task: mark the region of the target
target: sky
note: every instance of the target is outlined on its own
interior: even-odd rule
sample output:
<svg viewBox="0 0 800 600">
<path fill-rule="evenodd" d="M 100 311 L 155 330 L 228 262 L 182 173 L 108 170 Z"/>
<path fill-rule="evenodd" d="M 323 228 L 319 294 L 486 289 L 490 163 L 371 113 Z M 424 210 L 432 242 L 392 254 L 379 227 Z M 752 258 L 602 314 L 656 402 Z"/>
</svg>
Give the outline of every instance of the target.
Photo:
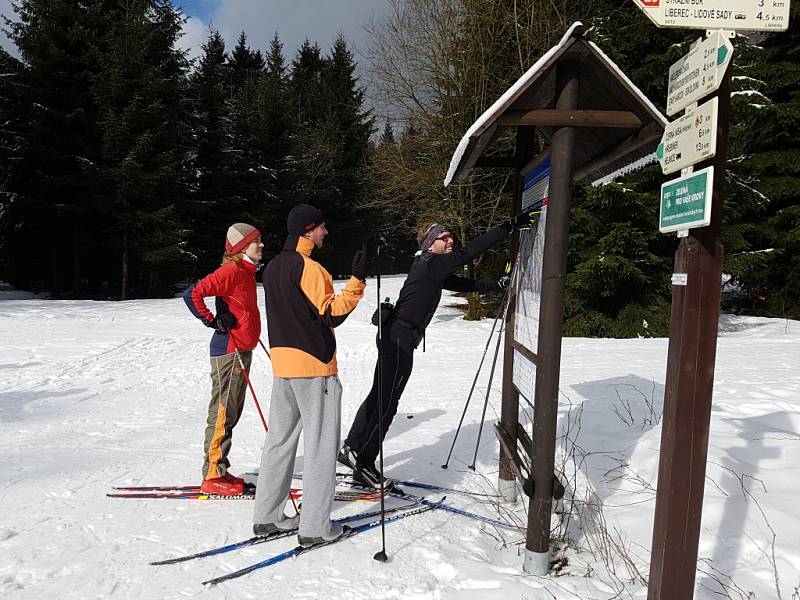
<svg viewBox="0 0 800 600">
<path fill-rule="evenodd" d="M 324 51 L 329 50 L 340 31 L 354 50 L 364 49 L 368 40 L 368 35 L 364 28 L 372 18 L 379 18 L 389 10 L 389 0 L 177 0 L 177 4 L 182 7 L 189 18 L 181 44 L 193 56 L 198 56 L 200 46 L 207 38 L 209 26 L 219 30 L 229 47 L 233 47 L 242 29 L 246 33 L 251 47 L 265 50 L 276 31 L 284 45 L 284 52 L 288 63 L 292 59 L 296 50 L 306 38 L 318 42 Z"/>
<path fill-rule="evenodd" d="M 276 30 L 284 45 L 284 53 L 288 63 L 292 59 L 296 50 L 306 38 L 317 42 L 326 52 L 330 47 L 340 31 L 358 56 L 358 50 L 365 47 L 368 37 L 364 27 L 374 17 L 379 18 L 388 11 L 390 0 L 175 0 L 176 5 L 182 8 L 188 19 L 179 46 L 188 50 L 191 57 L 199 56 L 201 44 L 207 39 L 209 26 L 219 30 L 229 47 L 233 47 L 242 29 L 246 32 L 250 47 L 265 50 Z M 16 56 L 18 52 L 4 34 L 0 33 L 0 45 Z M 0 0 L 0 13 L 12 17 L 11 0 Z"/>
<path fill-rule="evenodd" d="M 13 44 L 8 38 L 4 32 L 0 31 L 0 47 L 4 48 L 15 56 L 18 56 L 19 54 Z M 11 0 L 0 0 L 0 14 L 9 18 L 13 18 L 14 14 L 11 5 Z M 0 29 L 5 29 L 5 23 L 0 21 Z"/>
</svg>

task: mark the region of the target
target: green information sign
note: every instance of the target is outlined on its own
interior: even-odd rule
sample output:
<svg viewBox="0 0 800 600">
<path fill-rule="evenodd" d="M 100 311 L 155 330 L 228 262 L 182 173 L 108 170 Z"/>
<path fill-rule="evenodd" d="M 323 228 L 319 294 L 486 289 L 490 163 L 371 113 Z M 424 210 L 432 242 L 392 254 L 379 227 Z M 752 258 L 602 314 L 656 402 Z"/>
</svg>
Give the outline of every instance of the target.
<svg viewBox="0 0 800 600">
<path fill-rule="evenodd" d="M 714 174 L 714 167 L 708 167 L 701 170 L 663 184 L 661 190 L 660 217 L 659 230 L 664 233 L 707 226 L 710 222 L 712 190 Z"/>
</svg>

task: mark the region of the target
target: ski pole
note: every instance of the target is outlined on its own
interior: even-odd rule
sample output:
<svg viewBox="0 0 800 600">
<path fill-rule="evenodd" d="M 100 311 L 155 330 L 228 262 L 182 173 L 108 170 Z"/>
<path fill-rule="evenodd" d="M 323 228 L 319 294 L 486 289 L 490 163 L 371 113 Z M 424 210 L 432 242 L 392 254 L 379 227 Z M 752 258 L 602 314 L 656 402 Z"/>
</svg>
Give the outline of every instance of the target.
<svg viewBox="0 0 800 600">
<path fill-rule="evenodd" d="M 504 295 L 501 305 L 495 318 L 482 356 L 477 370 L 466 402 L 445 463 L 440 467 L 443 469 L 447 469 L 459 434 L 479 376 L 493 336 L 497 324 L 506 310 L 511 288 L 513 284 L 516 273 L 516 264 L 512 275 L 512 280 Z"/>
<path fill-rule="evenodd" d="M 494 333 L 496 325 L 499 319 L 500 315 L 499 312 L 494 321 L 482 356 L 471 387 L 459 422 L 445 463 L 441 465 L 441 469 L 447 469 L 449 465 L 449 461 L 451 457 L 470 402 L 477 383 L 478 378 Z"/>
<path fill-rule="evenodd" d="M 376 272 L 378 315 L 378 376 L 379 398 L 378 408 L 379 428 L 379 445 L 380 489 L 381 529 L 382 549 L 372 557 L 379 562 L 386 562 L 388 559 L 386 552 L 385 529 L 385 513 L 384 470 L 383 435 L 383 418 L 382 355 L 383 351 L 382 344 L 382 316 L 380 282 L 380 254 L 381 242 L 379 238 L 376 247 Z"/>
<path fill-rule="evenodd" d="M 269 351 L 261 340 L 260 337 L 258 341 L 258 342 L 267 355 L 270 360 L 271 360 L 271 355 Z"/>
<path fill-rule="evenodd" d="M 238 348 L 234 343 L 234 351 L 252 396 L 258 412 L 265 430 L 265 432 L 268 432 L 268 428 L 259 403 L 253 386 L 250 379 L 239 352 Z M 232 335 L 230 339 L 234 339 Z"/>
<path fill-rule="evenodd" d="M 499 353 L 501 338 L 502 340 L 502 330 L 498 335 L 495 353 L 493 360 L 486 391 L 485 399 L 476 444 L 472 465 L 467 466 L 470 470 L 475 471 L 477 456 L 480 443 L 485 416 L 487 408 L 491 386 Z"/>
<path fill-rule="evenodd" d="M 472 464 L 467 466 L 470 470 L 475 471 L 478 451 L 482 434 L 482 430 L 485 418 L 491 387 L 499 353 L 502 336 L 503 324 L 505 324 L 505 316 L 511 297 L 509 292 L 504 302 L 503 311 L 504 316 L 498 336 L 495 352 L 488 380 L 484 404 L 482 412 L 473 460 Z M 516 264 L 512 275 L 512 279 L 507 290 L 510 290 L 516 278 L 518 264 Z"/>
</svg>

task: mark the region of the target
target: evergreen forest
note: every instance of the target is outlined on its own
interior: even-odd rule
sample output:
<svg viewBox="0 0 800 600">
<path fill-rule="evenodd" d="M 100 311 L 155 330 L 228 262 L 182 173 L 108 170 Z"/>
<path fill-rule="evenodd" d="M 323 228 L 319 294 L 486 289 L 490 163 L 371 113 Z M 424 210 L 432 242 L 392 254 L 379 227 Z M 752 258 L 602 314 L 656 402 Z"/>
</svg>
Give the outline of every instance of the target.
<svg viewBox="0 0 800 600">
<path fill-rule="evenodd" d="M 226 228 L 234 222 L 250 222 L 263 232 L 266 261 L 282 249 L 287 211 L 300 201 L 322 208 L 331 234 L 318 258 L 334 276 L 348 276 L 353 252 L 364 242 L 384 243 L 381 272 L 405 272 L 415 249 L 415 230 L 432 221 L 447 223 L 462 244 L 509 217 L 515 180 L 512 171 L 475 169 L 466 181 L 443 188 L 443 180 L 458 141 L 477 118 L 579 19 L 587 33 L 663 111 L 669 67 L 702 32 L 656 29 L 630 0 L 393 0 L 387 17 L 368 25 L 371 43 L 357 57 L 343 35 L 328 49 L 309 39 L 298 48 L 285 48 L 277 32 L 267 47 L 252 47 L 245 30 L 233 46 L 210 28 L 199 58 L 193 61 L 177 46 L 186 17 L 171 0 L 16 0 L 3 25 L 19 54 L 0 49 L 0 282 L 61 298 L 129 299 L 172 296 L 220 264 Z M 795 3 L 788 33 L 740 32 L 734 41 L 733 92 L 723 240 L 725 251 L 724 311 L 800 319 L 800 6 Z M 658 189 L 665 179 L 656 163 L 628 174 L 613 183 L 576 189 L 571 226 L 564 324 L 568 335 L 617 337 L 664 336 L 668 329 L 675 236 L 658 233 Z M 471 269 L 473 277 L 497 278 L 508 260 L 508 247 L 488 254 Z M 507 155 L 515 140 L 502 138 L 493 152 Z M 467 316 L 479 317 L 481 303 L 475 298 Z"/>
</svg>

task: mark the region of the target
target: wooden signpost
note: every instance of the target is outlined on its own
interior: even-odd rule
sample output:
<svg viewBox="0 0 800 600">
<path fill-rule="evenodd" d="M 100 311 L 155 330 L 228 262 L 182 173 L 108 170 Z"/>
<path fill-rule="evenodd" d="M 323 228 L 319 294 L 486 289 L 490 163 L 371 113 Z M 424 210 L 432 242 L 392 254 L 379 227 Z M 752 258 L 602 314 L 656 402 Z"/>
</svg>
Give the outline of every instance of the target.
<svg viewBox="0 0 800 600">
<path fill-rule="evenodd" d="M 676 253 L 661 442 L 648 594 L 648 600 L 691 599 L 694 595 L 708 449 L 724 251 L 720 239 L 724 202 L 729 120 L 732 45 L 728 42 L 734 30 L 787 30 L 789 23 L 789 0 L 633 0 L 657 26 L 707 29 L 708 36 L 695 42 L 687 55 L 670 67 L 667 112 L 670 116 L 686 108 L 686 113 L 667 126 L 656 154 L 666 175 L 681 170 L 681 177 L 665 183 L 661 189 L 660 232 L 676 232 L 682 238 Z"/>
</svg>

